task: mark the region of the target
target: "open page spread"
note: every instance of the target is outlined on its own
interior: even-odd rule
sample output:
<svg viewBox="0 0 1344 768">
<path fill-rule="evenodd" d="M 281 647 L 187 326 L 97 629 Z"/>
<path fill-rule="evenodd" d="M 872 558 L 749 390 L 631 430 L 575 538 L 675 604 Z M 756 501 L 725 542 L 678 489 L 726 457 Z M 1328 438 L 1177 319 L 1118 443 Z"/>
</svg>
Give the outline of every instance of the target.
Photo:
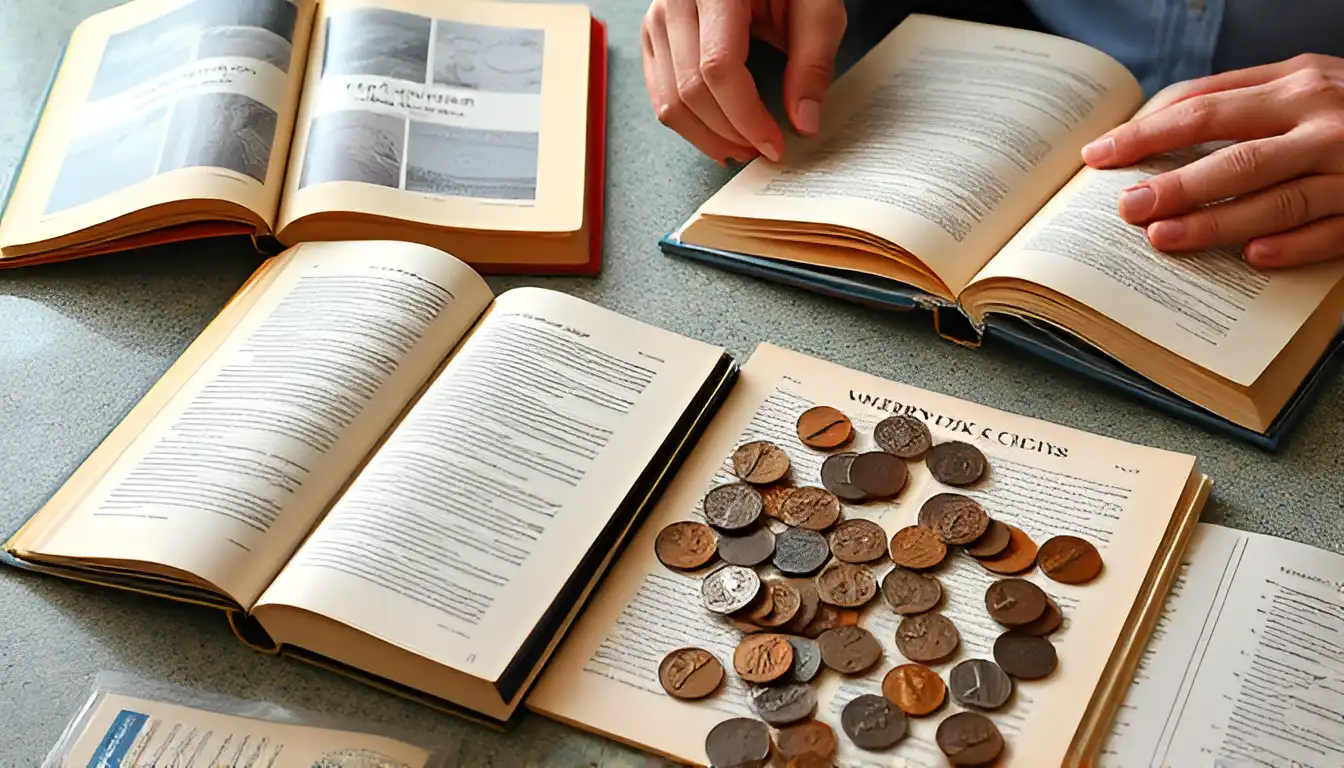
<svg viewBox="0 0 1344 768">
<path fill-rule="evenodd" d="M 307 244 L 276 258 L 251 306 L 228 327 L 213 325 L 197 344 L 218 344 L 197 367 L 170 371 L 140 407 L 156 411 L 136 435 L 114 432 L 37 518 L 44 528 L 25 548 L 45 556 L 160 565 L 196 576 L 247 606 L 259 596 L 335 494 L 490 301 L 490 291 L 481 278 L 456 259 L 422 246 L 398 243 Z"/>
<path fill-rule="evenodd" d="M 733 479 L 729 459 L 737 445 L 759 438 L 772 441 L 788 452 L 797 484 L 813 484 L 825 455 L 802 446 L 795 430 L 799 414 L 815 404 L 837 407 L 854 422 L 855 442 L 844 450 L 872 450 L 873 425 L 894 413 L 911 414 L 926 422 L 936 442 L 959 439 L 972 442 L 991 459 L 990 478 L 967 491 L 995 518 L 1019 527 L 1038 542 L 1065 532 L 1087 538 L 1105 555 L 1105 570 L 1097 580 L 1081 587 L 1055 583 L 1035 572 L 1029 577 L 1056 601 L 1065 617 L 1063 627 L 1051 637 L 1058 654 L 1058 669 L 1044 680 L 1019 683 L 1012 706 L 990 714 L 1008 741 L 1005 765 L 1031 767 L 1061 763 L 1193 469 L 1193 458 L 1099 437 L 886 381 L 764 344 L 752 356 L 727 404 L 552 662 L 528 700 L 530 709 L 684 761 L 706 764 L 705 737 L 712 726 L 731 716 L 753 716 L 748 687 L 732 672 L 734 648 L 744 635 L 703 608 L 699 573 L 674 572 L 656 560 L 653 543 L 661 528 L 675 521 L 703 518 L 702 497 L 708 489 Z M 899 617 L 879 598 L 866 608 L 861 622 L 882 643 L 883 659 L 861 676 L 830 676 L 819 682 L 816 716 L 841 734 L 838 766 L 944 766 L 947 760 L 933 741 L 938 722 L 959 708 L 951 703 L 929 717 L 910 720 L 910 735 L 889 752 L 864 754 L 842 736 L 839 710 L 855 696 L 879 691 L 884 674 L 905 661 L 893 642 Z M 962 645 L 950 659 L 931 666 L 942 675 L 965 658 L 985 657 L 1001 630 L 985 612 L 985 590 L 994 577 L 960 552 L 937 572 L 945 598 L 941 611 L 960 631 Z M 712 697 L 694 703 L 672 699 L 659 684 L 658 665 L 667 653 L 686 645 L 710 650 L 729 671 L 725 686 Z M 914 522 L 921 503 L 941 489 L 921 462 L 911 462 L 909 484 L 893 502 L 845 506 L 844 516 L 877 521 L 889 535 Z M 890 565 L 874 569 L 879 580 Z"/>
<path fill-rule="evenodd" d="M 853 228 L 894 242 L 927 264 L 955 295 L 1012 234 L 1078 169 L 1080 147 L 1132 114 L 1142 96 L 1138 84 L 1121 65 L 1097 51 L 1070 40 L 1039 34 L 913 14 L 838 81 L 827 101 L 822 136 L 811 142 L 790 144 L 785 166 L 756 159 L 701 207 L 698 214 L 801 222 Z"/>
<path fill-rule="evenodd" d="M 1159 768 L 1200 765 L 1262 765 L 1333 768 L 1344 764 L 1344 556 L 1281 539 L 1201 523 L 1190 544 L 1167 605 L 1102 754 L 1101 765 L 1110 768 Z"/>
</svg>

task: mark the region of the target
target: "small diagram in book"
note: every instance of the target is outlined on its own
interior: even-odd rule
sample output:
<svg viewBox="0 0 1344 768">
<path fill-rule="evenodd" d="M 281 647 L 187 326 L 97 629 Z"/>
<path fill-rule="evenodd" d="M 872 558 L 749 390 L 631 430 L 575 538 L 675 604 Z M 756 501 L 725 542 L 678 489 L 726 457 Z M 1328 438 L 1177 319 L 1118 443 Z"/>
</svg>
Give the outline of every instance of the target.
<svg viewBox="0 0 1344 768">
<path fill-rule="evenodd" d="M 404 118 L 357 110 L 341 110 L 320 115 L 312 120 L 300 180 L 300 188 L 336 181 L 357 182 L 399 189 L 405 145 L 406 122 Z"/>
<path fill-rule="evenodd" d="M 411 121 L 407 151 L 406 190 L 439 195 L 504 200 L 536 200 L 539 136 L 536 132 L 488 130 L 457 127 L 427 122 Z"/>
<path fill-rule="evenodd" d="M 355 8 L 334 15 L 327 20 L 322 70 L 322 77 L 346 75 L 371 75 L 424 83 L 428 69 L 431 22 L 429 18 L 404 12 L 375 8 Z"/>
<path fill-rule="evenodd" d="M 544 45 L 544 31 L 539 29 L 519 29 L 440 20 L 436 26 L 434 46 L 433 83 L 485 91 L 527 94 L 541 94 Z"/>
</svg>

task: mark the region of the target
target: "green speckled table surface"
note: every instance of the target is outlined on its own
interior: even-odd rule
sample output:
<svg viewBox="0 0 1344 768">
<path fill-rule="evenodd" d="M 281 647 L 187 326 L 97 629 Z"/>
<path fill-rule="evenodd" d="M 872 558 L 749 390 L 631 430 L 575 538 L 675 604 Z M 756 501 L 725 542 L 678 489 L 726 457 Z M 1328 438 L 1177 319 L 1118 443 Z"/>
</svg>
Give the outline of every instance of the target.
<svg viewBox="0 0 1344 768">
<path fill-rule="evenodd" d="M 1344 409 L 1340 408 L 1344 380 L 1331 381 L 1295 436 L 1274 456 L 1179 422 L 1075 379 L 1048 365 L 999 349 L 966 350 L 935 338 L 927 317 L 882 313 L 662 256 L 656 245 L 731 173 L 700 156 L 656 123 L 641 81 L 639 23 L 645 4 L 634 0 L 593 0 L 593 9 L 609 23 L 611 63 L 605 271 L 598 279 L 491 279 L 497 290 L 529 282 L 565 290 L 629 315 L 728 348 L 741 357 L 766 340 L 892 379 L 1115 437 L 1195 454 L 1217 485 L 1206 519 L 1339 551 L 1344 547 Z M 217 612 L 7 571 L 0 574 L 0 766 L 35 766 L 59 735 L 98 670 L 125 672 L 214 691 L 463 737 L 462 766 L 644 766 L 658 763 L 620 745 L 532 716 L 510 735 L 488 732 L 296 662 L 256 654 L 236 641 Z M 174 247 L 0 273 L 0 529 L 14 530 L 38 507 L 167 368 L 259 262 L 247 247 L 217 243 L 183 248 Z M 113 4 L 112 0 L 6 0 L 0 4 L 0 186 L 13 174 L 49 75 L 65 38 L 81 18 Z M 872 34 L 872 24 L 851 24 L 853 35 Z"/>
</svg>

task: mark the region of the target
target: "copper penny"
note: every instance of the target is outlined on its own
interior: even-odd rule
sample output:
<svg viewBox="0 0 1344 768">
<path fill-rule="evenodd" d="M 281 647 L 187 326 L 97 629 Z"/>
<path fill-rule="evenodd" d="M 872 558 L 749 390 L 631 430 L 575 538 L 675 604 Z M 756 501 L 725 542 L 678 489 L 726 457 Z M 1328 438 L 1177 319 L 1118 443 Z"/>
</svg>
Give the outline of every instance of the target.
<svg viewBox="0 0 1344 768">
<path fill-rule="evenodd" d="M 909 473 L 905 460 L 884 451 L 871 451 L 858 454 L 851 464 L 849 472 L 849 481 L 863 491 L 868 498 L 877 499 L 885 499 L 894 497 L 902 491 L 908 482 Z"/>
<path fill-rule="evenodd" d="M 926 663 L 933 663 L 946 659 L 957 649 L 961 636 L 952 621 L 940 613 L 930 612 L 903 618 L 896 631 L 895 641 L 899 651 L 910 661 Z"/>
<path fill-rule="evenodd" d="M 859 454 L 846 452 L 832 455 L 823 461 L 820 470 L 820 479 L 823 486 L 837 496 L 840 500 L 851 502 L 861 502 L 867 499 L 866 492 L 851 481 L 851 470 L 853 462 Z"/>
<path fill-rule="evenodd" d="M 1001 667 L 993 661 L 977 658 L 964 660 L 953 667 L 948 676 L 948 686 L 954 701 L 964 707 L 988 711 L 996 710 L 1005 705 L 1012 694 L 1014 686 L 1011 679 Z"/>
<path fill-rule="evenodd" d="M 1048 598 L 1045 592 L 1035 584 L 1022 578 L 1010 578 L 997 580 L 986 589 L 985 602 L 990 617 L 1003 626 L 1012 628 L 1024 625 L 1039 619 L 1047 611 Z"/>
<path fill-rule="evenodd" d="M 1070 584 L 1084 584 L 1096 578 L 1100 573 L 1103 567 L 1102 559 L 1096 547 L 1085 539 L 1073 536 L 1062 535 L 1053 537 L 1040 546 L 1037 562 L 1046 576 L 1058 582 Z"/>
<path fill-rule="evenodd" d="M 947 547 L 932 530 L 921 526 L 915 525 L 900 529 L 893 536 L 890 542 L 890 556 L 897 565 L 919 570 L 931 568 L 941 563 L 947 554 Z"/>
<path fill-rule="evenodd" d="M 775 544 L 775 537 L 772 531 L 764 525 L 760 525 L 742 532 L 731 534 L 725 533 L 718 540 L 718 554 L 723 561 L 733 565 L 754 567 L 769 560 L 773 555 Z"/>
<path fill-rule="evenodd" d="M 756 595 L 748 605 L 736 612 L 738 618 L 759 626 L 764 626 L 762 619 L 770 614 L 773 609 L 773 592 L 762 582 Z"/>
<path fill-rule="evenodd" d="M 1058 630 L 1062 624 L 1063 620 L 1062 612 L 1053 599 L 1048 601 L 1046 612 L 1041 617 L 1034 621 L 1016 628 L 1016 631 L 1038 636 L 1047 636 Z"/>
<path fill-rule="evenodd" d="M 725 677 L 725 672 L 720 662 L 709 652 L 699 648 L 687 647 L 674 650 L 667 655 L 659 665 L 658 674 L 660 683 L 667 693 L 676 698 L 690 700 L 704 698 L 716 690 Z"/>
<path fill-rule="evenodd" d="M 921 506 L 917 521 L 919 525 L 937 530 L 937 519 L 945 508 L 959 499 L 964 498 L 963 494 L 951 493 L 938 493 L 926 500 Z"/>
<path fill-rule="evenodd" d="M 887 673 L 882 682 L 882 694 L 908 715 L 918 717 L 930 714 L 942 707 L 946 697 L 946 686 L 938 673 L 923 664 L 907 663 L 894 668 Z"/>
<path fill-rule="evenodd" d="M 933 575 L 916 572 L 897 566 L 884 575 L 881 585 L 881 590 L 886 601 L 898 615 L 913 615 L 929 611 L 936 607 L 941 600 L 943 592 L 941 582 Z"/>
<path fill-rule="evenodd" d="M 793 659 L 793 652 L 786 636 L 772 633 L 761 633 L 746 636 L 738 645 L 733 656 L 734 669 L 743 680 L 754 683 L 768 683 L 778 679 L 790 670 Z"/>
<path fill-rule="evenodd" d="M 876 579 L 869 569 L 861 565 L 838 562 L 828 566 L 818 575 L 816 580 L 820 596 L 823 602 L 846 608 L 856 608 L 866 604 L 876 595 L 877 589 Z"/>
<path fill-rule="evenodd" d="M 737 717 L 720 722 L 711 729 L 705 738 L 705 752 L 712 766 L 731 766 L 735 768 L 764 768 L 769 760 L 771 745 L 769 727 L 759 719 Z"/>
<path fill-rule="evenodd" d="M 1010 543 L 999 555 L 978 560 L 982 566 L 992 572 L 1000 574 L 1015 574 L 1030 570 L 1035 565 L 1037 554 L 1037 546 L 1024 531 L 1014 526 L 1006 524 L 1010 534 Z"/>
<path fill-rule="evenodd" d="M 933 446 L 925 455 L 924 460 L 934 478 L 945 485 L 960 486 L 972 485 L 981 479 L 988 466 L 987 458 L 979 449 L 969 443 L 958 441 L 950 441 Z"/>
<path fill-rule="evenodd" d="M 917 459 L 930 449 L 932 442 L 932 437 L 927 425 L 921 420 L 911 415 L 896 415 L 884 419 L 874 427 L 874 441 L 882 450 L 904 459 Z"/>
<path fill-rule="evenodd" d="M 828 539 L 832 555 L 838 560 L 848 563 L 868 563 L 881 558 L 887 554 L 887 537 L 883 528 L 875 522 L 860 518 L 845 520 L 829 534 Z"/>
<path fill-rule="evenodd" d="M 726 619 L 732 626 L 745 634 L 750 634 L 765 631 L 765 628 L 756 625 L 734 616 L 727 616 Z"/>
<path fill-rule="evenodd" d="M 781 504 L 779 519 L 787 525 L 818 531 L 822 531 L 834 525 L 841 513 L 841 502 L 834 494 L 823 488 L 812 486 L 804 486 L 795 489 Z"/>
<path fill-rule="evenodd" d="M 793 619 L 782 626 L 780 631 L 790 634 L 802 634 L 804 630 L 816 617 L 821 604 L 819 592 L 813 579 L 806 579 L 790 578 L 789 582 L 799 594 L 799 608 Z"/>
<path fill-rule="evenodd" d="M 964 711 L 949 716 L 939 724 L 935 737 L 937 744 L 953 766 L 985 766 L 995 760 L 1003 750 L 1004 740 L 996 725 L 985 715 L 974 712 Z"/>
<path fill-rule="evenodd" d="M 936 530 L 940 538 L 949 545 L 965 545 L 975 541 L 986 532 L 990 519 L 981 505 L 969 497 L 962 496 L 956 501 L 948 504 L 937 517 Z"/>
<path fill-rule="evenodd" d="M 707 492 L 703 500 L 703 512 L 708 523 L 719 530 L 729 532 L 741 531 L 756 523 L 763 508 L 763 501 L 758 491 L 750 485 L 743 483 L 732 483 L 718 486 Z"/>
<path fill-rule="evenodd" d="M 784 500 L 796 489 L 791 482 L 781 481 L 762 487 L 758 489 L 763 501 L 763 512 L 766 516 L 779 520 Z"/>
<path fill-rule="evenodd" d="M 1046 638 L 1015 631 L 1009 631 L 998 637 L 993 646 L 994 659 L 1005 672 L 1015 678 L 1029 680 L 1044 678 L 1053 672 L 1057 663 L 1057 655 L 1054 645 Z"/>
<path fill-rule="evenodd" d="M 742 480 L 755 485 L 763 485 L 773 483 L 781 479 L 789 472 L 790 460 L 787 453 L 777 445 L 769 441 L 759 440 L 746 443 L 737 448 L 731 459 L 734 473 Z"/>
<path fill-rule="evenodd" d="M 853 425 L 849 418 L 839 410 L 829 406 L 815 406 L 803 412 L 796 423 L 797 436 L 805 446 L 820 450 L 830 450 L 843 445 L 853 438 Z"/>
<path fill-rule="evenodd" d="M 811 754 L 804 754 L 793 757 L 787 758 L 783 764 L 783 768 L 834 768 L 834 758 Z"/>
<path fill-rule="evenodd" d="M 872 633 L 860 626 L 841 626 L 826 631 L 816 639 L 821 649 L 822 661 L 826 666 L 843 674 L 857 674 L 870 668 L 882 658 L 881 644 Z"/>
<path fill-rule="evenodd" d="M 964 551 L 969 555 L 976 558 L 994 557 L 1002 553 L 1008 546 L 1011 540 L 1011 533 L 1008 527 L 1000 521 L 991 519 L 985 533 L 966 547 Z"/>
<path fill-rule="evenodd" d="M 823 603 L 819 608 L 814 620 L 803 629 L 802 633 L 806 638 L 817 639 L 825 632 L 834 628 L 846 626 L 857 626 L 861 614 L 857 610 L 838 608 Z"/>
<path fill-rule="evenodd" d="M 680 521 L 669 524 L 661 530 L 655 540 L 655 553 L 660 562 L 671 569 L 686 570 L 696 569 L 709 563 L 716 555 L 717 537 L 711 528 L 705 524 L 693 521 Z"/>
<path fill-rule="evenodd" d="M 762 582 L 763 592 L 768 592 L 771 597 L 771 608 L 765 615 L 757 617 L 754 623 L 764 627 L 779 627 L 789 622 L 797 615 L 801 602 L 801 598 L 797 588 L 787 580 L 779 579 L 767 579 Z"/>
<path fill-rule="evenodd" d="M 803 722 L 780 729 L 775 735 L 775 745 L 780 757 L 787 761 L 812 756 L 828 761 L 834 759 L 838 746 L 838 740 L 831 726 L 817 720 L 808 720 Z"/>
</svg>

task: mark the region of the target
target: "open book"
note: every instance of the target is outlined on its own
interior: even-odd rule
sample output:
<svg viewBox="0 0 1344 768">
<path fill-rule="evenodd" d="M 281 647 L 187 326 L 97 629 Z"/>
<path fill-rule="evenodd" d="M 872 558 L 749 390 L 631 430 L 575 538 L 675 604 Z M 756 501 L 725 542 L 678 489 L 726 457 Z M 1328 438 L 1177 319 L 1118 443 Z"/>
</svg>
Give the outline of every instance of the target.
<svg viewBox="0 0 1344 768">
<path fill-rule="evenodd" d="M 1083 44 L 1045 34 L 914 14 L 838 79 L 828 99 L 820 138 L 790 143 L 783 165 L 757 158 L 708 200 L 687 223 L 663 240 L 664 250 L 879 306 L 933 309 L 940 334 L 971 344 L 997 338 L 1124 389 L 1158 406 L 1269 447 L 1277 443 L 1335 341 L 1344 300 L 1344 261 L 1262 273 L 1250 267 L 1230 247 L 1174 257 L 1151 248 L 1141 227 L 1128 225 L 1118 214 L 1118 193 L 1143 178 L 1188 162 L 1207 148 L 1171 154 L 1128 169 L 1097 171 L 1083 167 L 1080 150 L 1086 143 L 1132 117 L 1144 106 L 1140 85 L 1119 62 Z"/>
<path fill-rule="evenodd" d="M 736 366 L 722 349 L 657 329 L 560 293 L 524 287 L 494 297 L 481 277 L 447 254 L 416 243 L 305 243 L 269 260 L 56 493 L 3 547 L 7 562 L 41 571 L 225 608 L 238 635 L 257 646 L 307 658 L 414 697 L 490 721 L 506 721 L 630 530 L 736 377 Z"/>
<path fill-rule="evenodd" d="M 73 258 L 171 241 L 246 234 L 265 252 L 309 241 L 399 239 L 447 250 L 481 271 L 594 273 L 600 269 L 607 50 L 604 26 L 584 6 L 459 0 L 133 0 L 82 21 L 67 44 L 0 221 L 0 267 Z"/>
<path fill-rule="evenodd" d="M 613 569 L 532 692 L 527 707 L 546 715 L 691 764 L 706 765 L 705 736 L 715 724 L 732 716 L 754 717 L 747 687 L 732 673 L 716 695 L 694 702 L 671 698 L 659 685 L 658 664 L 669 651 L 688 645 L 708 650 L 729 667 L 742 632 L 702 608 L 699 573 L 672 572 L 655 558 L 654 541 L 662 527 L 679 520 L 703 519 L 701 500 L 708 488 L 731 479 L 734 448 L 752 440 L 772 440 L 789 455 L 796 484 L 816 477 L 824 454 L 803 447 L 796 433 L 797 414 L 817 404 L 837 407 L 853 421 L 855 441 L 846 451 L 873 451 L 873 425 L 896 412 L 924 420 L 935 441 L 968 440 L 989 457 L 989 477 L 966 490 L 992 517 L 1022 529 L 1037 543 L 1059 534 L 1081 535 L 1096 545 L 1106 562 L 1099 578 L 1076 587 L 1048 580 L 1035 568 L 1029 575 L 1060 607 L 1066 622 L 1052 637 L 1059 666 L 1047 679 L 1019 684 L 1011 707 L 990 713 L 1009 745 L 999 766 L 1028 767 L 1091 764 L 1124 696 L 1210 490 L 1193 457 L 1109 439 L 887 381 L 769 345 L 761 345 L 743 367 L 735 388 L 620 562 Z M 859 622 L 881 642 L 884 657 L 864 674 L 818 678 L 816 718 L 831 725 L 842 743 L 836 763 L 847 768 L 894 765 L 939 767 L 948 764 L 933 739 L 938 722 L 959 708 L 951 702 L 930 716 L 911 720 L 909 736 L 889 752 L 866 753 L 856 749 L 842 733 L 839 716 L 844 705 L 860 694 L 879 693 L 884 674 L 905 661 L 894 643 L 899 616 L 879 598 L 864 608 Z M 940 610 L 960 631 L 960 646 L 951 658 L 931 666 L 943 676 L 962 659 L 987 656 L 1001 629 L 985 612 L 986 587 L 997 578 L 963 553 L 956 553 L 937 570 L 945 601 Z M 923 501 L 943 490 L 922 462 L 910 462 L 908 484 L 894 501 L 845 506 L 845 517 L 872 519 L 890 535 L 915 522 Z M 880 581 L 890 564 L 872 569 Z"/>
</svg>

